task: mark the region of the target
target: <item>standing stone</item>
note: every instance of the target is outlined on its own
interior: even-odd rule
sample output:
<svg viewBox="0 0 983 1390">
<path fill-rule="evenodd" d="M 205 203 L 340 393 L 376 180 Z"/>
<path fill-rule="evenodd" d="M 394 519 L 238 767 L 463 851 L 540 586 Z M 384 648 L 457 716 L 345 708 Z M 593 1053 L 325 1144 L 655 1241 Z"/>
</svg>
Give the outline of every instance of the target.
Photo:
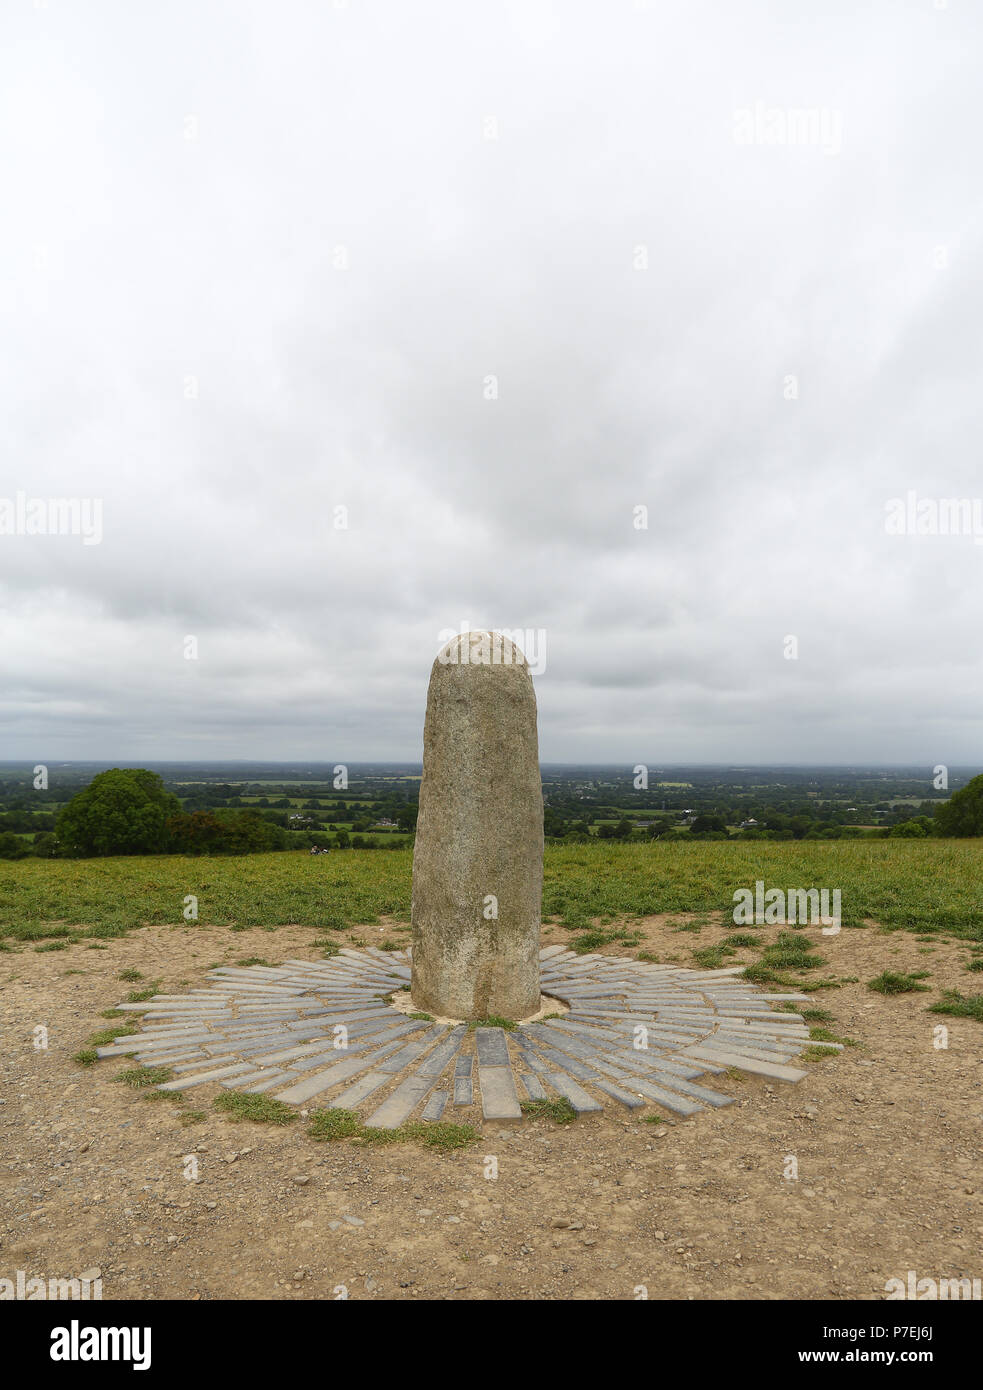
<svg viewBox="0 0 983 1390">
<path fill-rule="evenodd" d="M 531 675 L 523 653 L 501 633 L 472 632 L 453 638 L 435 659 L 430 679 L 424 733 L 424 757 L 413 865 L 412 906 L 413 943 L 411 995 L 415 1007 L 439 1016 L 470 1020 L 495 1015 L 515 1021 L 537 1012 L 540 1003 L 539 948 L 543 861 L 543 802 L 538 756 L 536 701 Z"/>
</svg>

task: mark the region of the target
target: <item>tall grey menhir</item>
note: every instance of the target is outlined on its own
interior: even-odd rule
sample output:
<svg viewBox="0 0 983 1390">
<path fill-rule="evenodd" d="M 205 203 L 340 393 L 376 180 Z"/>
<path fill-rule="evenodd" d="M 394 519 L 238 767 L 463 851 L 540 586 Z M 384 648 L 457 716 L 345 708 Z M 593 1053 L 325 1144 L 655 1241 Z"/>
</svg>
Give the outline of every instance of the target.
<svg viewBox="0 0 983 1390">
<path fill-rule="evenodd" d="M 494 1016 L 515 1020 L 531 1016 L 540 1006 L 539 955 L 543 861 L 543 799 L 538 757 L 536 698 L 528 665 L 520 649 L 502 634 L 477 631 L 455 637 L 436 657 L 430 678 L 424 733 L 424 754 L 412 882 L 412 1001 L 418 1009 L 443 1017 L 472 1020 Z"/>
</svg>

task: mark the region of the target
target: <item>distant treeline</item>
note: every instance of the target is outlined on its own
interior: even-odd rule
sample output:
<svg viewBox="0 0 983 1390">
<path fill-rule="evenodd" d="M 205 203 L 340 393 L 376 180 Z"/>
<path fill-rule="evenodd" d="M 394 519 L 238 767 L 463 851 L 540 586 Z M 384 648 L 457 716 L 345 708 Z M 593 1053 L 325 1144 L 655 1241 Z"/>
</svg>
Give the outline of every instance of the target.
<svg viewBox="0 0 983 1390">
<path fill-rule="evenodd" d="M 418 812 L 418 779 L 378 777 L 369 789 L 339 792 L 328 786 L 304 788 L 305 800 L 287 783 L 272 786 L 192 783 L 180 798 L 155 771 L 136 768 L 114 768 L 99 773 L 57 810 L 34 810 L 20 788 L 0 813 L 0 858 L 79 857 L 137 854 L 241 855 L 256 852 L 313 848 L 400 848 L 411 842 Z M 591 776 L 581 784 L 564 777 L 544 784 L 544 833 L 549 840 L 575 843 L 597 838 L 634 841 L 753 840 L 818 840 L 983 835 L 983 775 L 974 777 L 947 799 L 850 805 L 802 800 L 780 784 L 770 796 L 740 797 L 738 805 L 721 789 L 665 784 L 644 794 L 645 806 L 636 805 L 642 796 Z M 43 805 L 52 805 L 52 792 L 38 793 Z"/>
</svg>

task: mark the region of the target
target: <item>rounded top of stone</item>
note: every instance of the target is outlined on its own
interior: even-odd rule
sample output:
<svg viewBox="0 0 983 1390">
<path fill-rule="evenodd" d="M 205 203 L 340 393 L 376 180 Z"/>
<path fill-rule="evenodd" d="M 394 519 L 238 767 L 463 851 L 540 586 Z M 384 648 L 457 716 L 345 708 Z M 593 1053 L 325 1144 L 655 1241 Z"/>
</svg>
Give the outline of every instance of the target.
<svg viewBox="0 0 983 1390">
<path fill-rule="evenodd" d="M 436 660 L 439 665 L 506 666 L 526 667 L 528 663 L 523 652 L 507 634 L 499 631 L 474 630 L 454 636 L 438 653 Z"/>
</svg>

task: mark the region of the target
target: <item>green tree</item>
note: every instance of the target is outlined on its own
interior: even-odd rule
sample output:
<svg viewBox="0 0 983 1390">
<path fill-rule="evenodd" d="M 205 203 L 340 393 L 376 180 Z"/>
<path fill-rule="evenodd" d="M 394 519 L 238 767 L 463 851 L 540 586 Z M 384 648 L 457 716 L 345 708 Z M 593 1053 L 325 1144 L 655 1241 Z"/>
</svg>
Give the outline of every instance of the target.
<svg viewBox="0 0 983 1390">
<path fill-rule="evenodd" d="M 160 853 L 168 848 L 167 820 L 181 810 L 178 799 L 166 790 L 160 776 L 148 770 L 115 768 L 99 774 L 69 802 L 57 817 L 56 832 L 60 845 L 72 855 L 93 856 Z"/>
<path fill-rule="evenodd" d="M 949 837 L 974 837 L 983 835 L 983 773 L 974 778 L 947 801 L 937 806 L 935 813 L 935 821 L 939 835 Z"/>
<path fill-rule="evenodd" d="M 899 838 L 918 838 L 925 837 L 927 833 L 926 827 L 920 819 L 911 819 L 897 824 L 889 830 L 888 837 Z"/>
</svg>

